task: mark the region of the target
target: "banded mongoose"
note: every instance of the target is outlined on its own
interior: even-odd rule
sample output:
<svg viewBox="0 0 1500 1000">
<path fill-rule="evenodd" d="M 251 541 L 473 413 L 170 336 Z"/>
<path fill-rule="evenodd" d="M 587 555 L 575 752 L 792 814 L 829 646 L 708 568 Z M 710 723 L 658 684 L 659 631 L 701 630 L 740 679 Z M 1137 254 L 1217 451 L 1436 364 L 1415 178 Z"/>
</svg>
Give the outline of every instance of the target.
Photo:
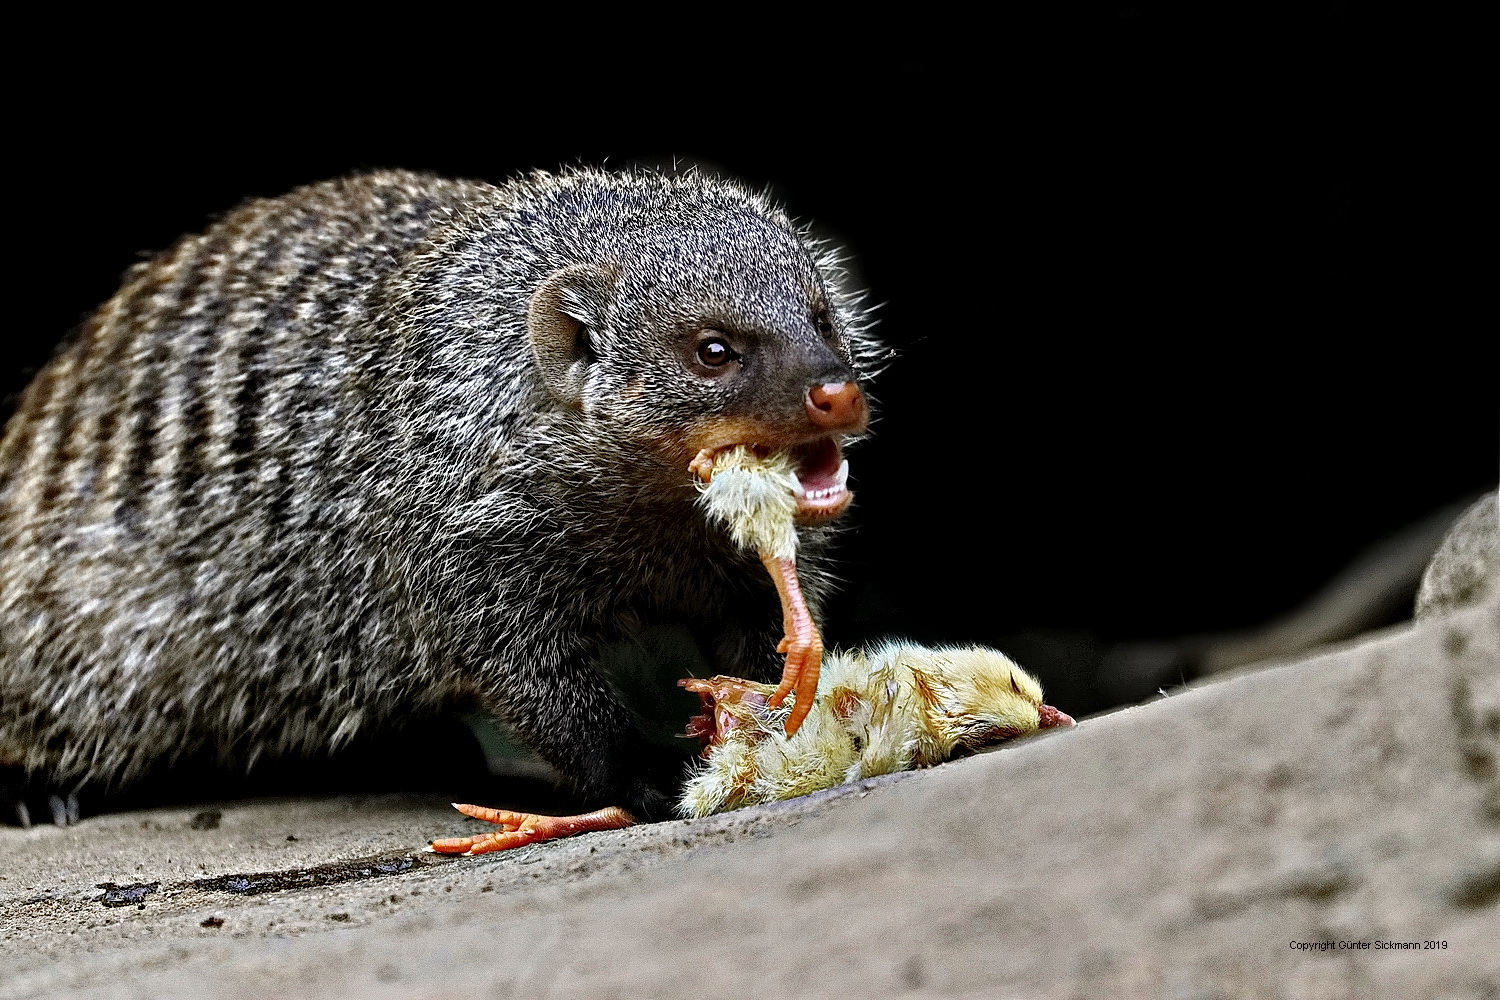
<svg viewBox="0 0 1500 1000">
<path fill-rule="evenodd" d="M 588 798 L 664 816 L 682 781 L 687 754 L 648 739 L 600 667 L 606 652 L 658 626 L 691 636 L 709 670 L 762 680 L 780 675 L 781 607 L 762 567 L 694 506 L 694 458 L 738 443 L 791 451 L 798 463 L 801 579 L 814 609 L 829 587 L 827 523 L 849 504 L 841 445 L 869 422 L 862 383 L 884 355 L 836 254 L 755 192 L 707 175 L 579 170 L 527 175 L 499 186 L 388 171 L 312 185 L 275 199 L 253 201 L 128 273 L 122 289 L 73 335 L 26 390 L 0 444 L 0 771 L 19 820 L 41 800 L 65 821 L 76 795 L 113 791 L 193 755 L 242 771 L 267 758 L 321 755 L 390 722 L 476 705 L 497 714 Z"/>
</svg>

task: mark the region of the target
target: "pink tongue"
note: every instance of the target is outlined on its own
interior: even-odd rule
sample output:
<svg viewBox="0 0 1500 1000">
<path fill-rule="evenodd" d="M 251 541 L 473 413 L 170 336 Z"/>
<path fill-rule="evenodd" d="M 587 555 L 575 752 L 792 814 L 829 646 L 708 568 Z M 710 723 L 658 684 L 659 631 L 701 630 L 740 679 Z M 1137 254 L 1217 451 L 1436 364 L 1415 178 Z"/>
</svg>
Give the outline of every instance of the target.
<svg viewBox="0 0 1500 1000">
<path fill-rule="evenodd" d="M 842 457 L 837 445 L 830 439 L 826 439 L 807 452 L 800 455 L 801 460 L 796 471 L 805 493 L 835 487 Z"/>
<path fill-rule="evenodd" d="M 807 474 L 799 470 L 797 474 L 798 481 L 802 485 L 804 493 L 810 493 L 829 488 L 834 485 L 834 477 L 824 474 Z"/>
</svg>

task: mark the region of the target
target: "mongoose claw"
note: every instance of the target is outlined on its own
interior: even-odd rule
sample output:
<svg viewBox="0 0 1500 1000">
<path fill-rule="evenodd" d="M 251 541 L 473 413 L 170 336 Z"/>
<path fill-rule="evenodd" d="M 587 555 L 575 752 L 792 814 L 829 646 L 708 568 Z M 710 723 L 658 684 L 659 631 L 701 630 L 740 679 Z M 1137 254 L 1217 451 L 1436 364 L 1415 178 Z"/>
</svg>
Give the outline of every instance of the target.
<svg viewBox="0 0 1500 1000">
<path fill-rule="evenodd" d="M 499 825 L 502 830 L 471 837 L 447 838 L 432 841 L 428 847 L 434 853 L 477 855 L 505 850 L 529 844 L 596 830 L 618 829 L 634 825 L 637 821 L 629 812 L 614 806 L 579 815 L 557 817 L 454 803 L 454 808 L 465 815 Z"/>
<path fill-rule="evenodd" d="M 59 790 L 42 783 L 28 782 L 18 769 L 0 766 L 0 823 L 28 828 L 34 823 L 49 820 L 56 826 L 67 826 L 77 824 L 80 818 L 80 804 L 76 792 Z"/>
</svg>

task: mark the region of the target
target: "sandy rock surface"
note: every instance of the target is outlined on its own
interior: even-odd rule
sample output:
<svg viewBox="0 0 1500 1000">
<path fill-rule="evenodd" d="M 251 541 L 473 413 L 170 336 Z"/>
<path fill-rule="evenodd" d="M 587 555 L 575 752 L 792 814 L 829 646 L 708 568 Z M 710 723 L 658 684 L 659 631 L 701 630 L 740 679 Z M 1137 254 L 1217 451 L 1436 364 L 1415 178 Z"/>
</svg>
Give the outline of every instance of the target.
<svg viewBox="0 0 1500 1000">
<path fill-rule="evenodd" d="M 0 829 L 0 997 L 699 997 L 1496 997 L 1500 970 L 1500 600 L 1398 629 L 1294 663 L 1247 671 L 951 765 L 724 816 L 602 833 L 480 858 L 436 859 L 419 851 L 429 837 L 479 828 L 438 801 L 398 796 L 242 802 L 94 817 L 73 828 Z"/>
</svg>

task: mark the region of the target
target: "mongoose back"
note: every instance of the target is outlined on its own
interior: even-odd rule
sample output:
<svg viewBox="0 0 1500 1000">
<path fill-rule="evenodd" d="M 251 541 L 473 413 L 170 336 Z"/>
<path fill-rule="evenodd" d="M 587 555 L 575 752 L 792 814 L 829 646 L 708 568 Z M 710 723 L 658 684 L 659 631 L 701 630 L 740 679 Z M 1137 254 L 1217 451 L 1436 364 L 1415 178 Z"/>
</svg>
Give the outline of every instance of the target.
<svg viewBox="0 0 1500 1000">
<path fill-rule="evenodd" d="M 24 822 L 26 796 L 111 792 L 191 756 L 243 771 L 268 758 L 318 757 L 391 722 L 473 706 L 493 711 L 591 798 L 662 816 L 682 781 L 685 754 L 648 739 L 600 667 L 605 651 L 662 625 L 691 636 L 710 672 L 774 679 L 782 623 L 776 594 L 759 563 L 697 509 L 689 464 L 705 450 L 746 443 L 792 451 L 798 462 L 799 571 L 814 603 L 827 592 L 827 523 L 848 505 L 840 445 L 868 425 L 862 382 L 881 356 L 864 311 L 832 253 L 760 196 L 710 176 L 577 170 L 492 185 L 390 171 L 323 183 L 246 205 L 128 273 L 121 290 L 69 339 L 25 392 L 0 444 L 0 777 Z"/>
</svg>

